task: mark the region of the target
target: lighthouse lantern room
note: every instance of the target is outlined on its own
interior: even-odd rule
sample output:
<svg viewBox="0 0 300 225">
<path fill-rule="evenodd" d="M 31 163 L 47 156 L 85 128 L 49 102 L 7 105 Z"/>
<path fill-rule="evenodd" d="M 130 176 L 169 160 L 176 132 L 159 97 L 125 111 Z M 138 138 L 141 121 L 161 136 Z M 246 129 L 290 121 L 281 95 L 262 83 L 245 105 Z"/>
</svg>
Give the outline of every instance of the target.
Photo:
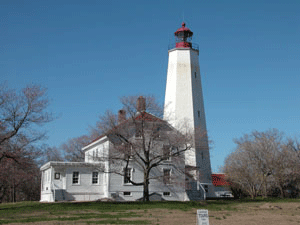
<svg viewBox="0 0 300 225">
<path fill-rule="evenodd" d="M 182 23 L 182 27 L 180 28 L 174 33 L 175 35 L 176 44 L 176 48 L 192 48 L 192 42 L 191 44 L 193 33 L 189 28 L 185 27 L 186 24 L 183 21 Z"/>
</svg>

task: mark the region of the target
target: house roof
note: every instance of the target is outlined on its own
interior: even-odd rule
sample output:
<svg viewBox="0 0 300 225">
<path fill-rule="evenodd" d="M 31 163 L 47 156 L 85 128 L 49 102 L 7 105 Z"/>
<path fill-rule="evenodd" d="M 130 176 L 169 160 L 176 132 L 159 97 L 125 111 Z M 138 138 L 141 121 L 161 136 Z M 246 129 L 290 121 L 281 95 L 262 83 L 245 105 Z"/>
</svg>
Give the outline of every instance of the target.
<svg viewBox="0 0 300 225">
<path fill-rule="evenodd" d="M 163 122 L 168 124 L 168 126 L 170 126 L 166 121 L 161 119 L 150 113 L 143 111 L 141 112 L 137 112 L 135 116 L 132 118 L 127 119 L 123 121 L 123 122 L 119 124 L 115 127 L 113 128 L 105 134 L 101 135 L 92 141 L 84 147 L 82 148 L 84 149 L 88 146 L 92 145 L 94 142 L 98 142 L 97 141 L 111 133 L 113 133 L 114 130 L 116 130 L 127 123 L 133 121 L 141 121 L 158 122 Z"/>
<path fill-rule="evenodd" d="M 53 166 L 56 167 L 62 166 L 63 167 L 96 167 L 98 168 L 104 165 L 100 162 L 89 163 L 85 162 L 64 162 L 54 161 L 50 161 L 41 166 L 40 170 L 42 171 L 47 169 Z"/>
<path fill-rule="evenodd" d="M 224 174 L 213 174 L 211 175 L 212 177 L 212 182 L 214 186 L 230 186 L 230 183 L 225 180 L 226 175 Z"/>
<path fill-rule="evenodd" d="M 157 117 L 152 114 L 145 112 L 138 112 L 135 117 L 134 120 L 140 121 L 145 120 L 155 122 L 167 122 Z"/>
</svg>

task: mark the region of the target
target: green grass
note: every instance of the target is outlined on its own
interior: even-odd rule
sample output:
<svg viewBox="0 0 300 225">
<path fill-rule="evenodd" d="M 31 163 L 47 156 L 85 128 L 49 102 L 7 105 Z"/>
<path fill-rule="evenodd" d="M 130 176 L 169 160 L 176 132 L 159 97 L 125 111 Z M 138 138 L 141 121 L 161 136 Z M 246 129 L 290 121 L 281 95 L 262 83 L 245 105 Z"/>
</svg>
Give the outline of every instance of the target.
<svg viewBox="0 0 300 225">
<path fill-rule="evenodd" d="M 15 217 L 7 217 L 7 219 L 0 219 L 0 224 L 17 223 L 42 222 L 40 221 L 78 221 L 76 220 L 84 221 L 89 223 L 112 224 L 128 224 L 128 221 L 124 220 L 120 220 L 126 218 L 137 218 L 142 216 L 132 212 L 128 213 L 123 213 L 111 214 L 103 213 L 99 212 L 101 213 L 75 213 L 77 214 L 72 213 L 66 214 L 68 213 L 63 213 L 68 216 L 66 217 L 61 215 L 63 214 L 59 213 L 54 213 L 48 214 L 52 217 L 47 217 L 47 215 L 39 216 L 30 216 L 28 214 L 26 219 L 23 217 L 27 215 L 22 214 L 21 215 L 22 219 L 16 219 L 16 215 Z M 131 224 L 137 223 L 138 224 L 146 224 L 150 223 L 144 220 L 138 220 L 136 221 L 130 221 Z M 87 221 L 91 219 L 105 219 L 107 220 L 91 221 Z"/>
<path fill-rule="evenodd" d="M 233 211 L 237 210 L 237 206 L 241 204 L 269 202 L 299 202 L 299 199 L 277 199 L 279 198 L 265 199 L 259 198 L 254 200 L 249 199 L 237 200 L 211 200 L 203 202 L 151 202 L 147 203 L 139 202 L 127 202 L 123 203 L 109 202 L 81 202 L 73 203 L 69 202 L 65 203 L 50 203 L 28 202 L 12 203 L 0 204 L 0 224 L 37 222 L 46 221 L 79 221 L 88 224 L 152 224 L 155 222 L 151 219 L 147 220 L 140 218 L 146 213 L 151 213 L 151 209 L 163 209 L 188 211 L 194 209 L 207 209 L 210 211 Z M 135 211 L 133 212 L 127 210 L 139 210 L 139 212 Z M 127 218 L 134 218 L 134 220 L 127 220 Z"/>
</svg>

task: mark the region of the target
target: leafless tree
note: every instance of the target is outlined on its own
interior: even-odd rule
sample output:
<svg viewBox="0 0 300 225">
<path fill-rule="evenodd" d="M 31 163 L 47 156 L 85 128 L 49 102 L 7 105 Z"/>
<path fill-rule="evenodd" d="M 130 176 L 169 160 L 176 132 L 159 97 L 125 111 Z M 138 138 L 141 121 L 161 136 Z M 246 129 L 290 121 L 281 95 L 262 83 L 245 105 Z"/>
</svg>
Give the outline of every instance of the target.
<svg viewBox="0 0 300 225">
<path fill-rule="evenodd" d="M 183 134 L 173 128 L 165 121 L 160 118 L 163 112 L 163 108 L 157 104 L 153 97 L 146 97 L 146 98 L 134 96 L 121 98 L 123 109 L 119 111 L 119 115 L 115 115 L 111 111 L 107 111 L 105 115 L 101 117 L 97 124 L 97 128 L 103 135 L 108 137 L 113 146 L 109 151 L 108 155 L 102 157 L 102 159 L 111 162 L 110 173 L 115 173 L 122 176 L 133 185 L 143 186 L 143 201 L 149 201 L 149 183 L 151 179 L 160 179 L 165 183 L 171 181 L 168 173 L 164 174 L 153 172 L 170 159 L 173 169 L 181 173 L 184 172 L 184 152 L 192 148 L 192 134 Z M 132 180 L 127 172 L 130 168 L 134 163 L 143 173 L 143 180 L 140 181 Z M 182 185 L 184 185 L 184 178 Z"/>
<path fill-rule="evenodd" d="M 53 120 L 53 116 L 47 110 L 49 102 L 45 91 L 47 90 L 38 85 L 28 85 L 19 92 L 9 89 L 4 83 L 0 87 L 0 174 L 0 200 L 9 201 L 34 200 L 38 200 L 40 190 L 39 185 L 40 181 L 39 176 L 39 172 L 37 160 L 41 155 L 42 149 L 38 144 L 45 136 L 45 132 L 43 132 L 41 126 Z"/>
<path fill-rule="evenodd" d="M 297 197 L 300 191 L 300 144 L 298 140 L 289 138 L 283 145 L 283 149 L 280 156 L 280 162 L 278 162 L 282 169 L 278 171 L 277 180 L 277 181 L 281 186 L 280 190 L 283 198 L 284 194 L 283 192 L 283 188 L 288 188 L 290 192 L 288 193 L 289 197 Z"/>
<path fill-rule="evenodd" d="M 61 150 L 55 147 L 46 147 L 46 148 L 43 152 L 44 157 L 44 161 L 43 164 L 50 161 L 64 161 L 64 158 L 61 151 L 59 151 Z"/>
<path fill-rule="evenodd" d="M 92 140 L 93 139 L 86 135 L 81 136 L 76 138 L 73 138 L 69 140 L 60 147 L 60 148 L 64 153 L 65 156 L 64 156 L 67 161 L 78 162 L 83 162 L 84 160 L 84 153 L 82 150 L 82 148 L 91 142 Z"/>
<path fill-rule="evenodd" d="M 232 182 L 234 187 L 242 190 L 247 193 L 254 199 L 257 195 L 262 195 L 266 197 L 272 190 L 279 189 L 282 197 L 284 196 L 284 188 L 286 188 L 293 174 L 296 173 L 295 169 L 296 162 L 293 163 L 293 159 L 295 155 L 295 151 L 292 150 L 292 143 L 284 141 L 284 135 L 275 129 L 271 129 L 265 132 L 254 131 L 249 135 L 244 135 L 242 138 L 234 140 L 237 145 L 236 150 L 227 157 L 225 161 L 224 171 L 228 176 L 229 181 Z"/>
<path fill-rule="evenodd" d="M 36 163 L 32 159 L 24 158 L 19 158 L 17 162 L 10 158 L 4 158 L 0 166 L 0 202 L 12 202 L 28 200 L 32 201 L 35 200 L 35 201 L 39 200 L 40 194 L 40 174 L 39 169 Z"/>
<path fill-rule="evenodd" d="M 38 177 L 39 179 L 39 173 L 38 164 L 36 160 L 41 156 L 39 147 L 32 145 L 24 136 L 17 139 L 14 138 L 4 143 L 2 147 L 9 153 L 9 157 L 3 157 L 0 164 L 0 201 L 13 201 L 11 202 L 26 200 L 38 200 L 39 192 L 40 188 Z M 28 189 L 29 185 L 32 188 Z"/>
<path fill-rule="evenodd" d="M 47 90 L 38 85 L 28 85 L 19 93 L 14 90 L 10 90 L 2 83 L 0 90 L 0 162 L 5 158 L 11 158 L 15 160 L 19 157 L 20 152 L 15 152 L 16 150 L 25 152 L 25 150 L 30 150 L 30 144 L 37 142 L 45 137 L 45 133 L 38 127 L 52 121 L 53 117 L 47 110 L 49 102 L 45 92 Z M 17 149 L 12 147 L 16 142 L 19 146 Z M 26 153 L 30 154 L 30 151 Z"/>
</svg>

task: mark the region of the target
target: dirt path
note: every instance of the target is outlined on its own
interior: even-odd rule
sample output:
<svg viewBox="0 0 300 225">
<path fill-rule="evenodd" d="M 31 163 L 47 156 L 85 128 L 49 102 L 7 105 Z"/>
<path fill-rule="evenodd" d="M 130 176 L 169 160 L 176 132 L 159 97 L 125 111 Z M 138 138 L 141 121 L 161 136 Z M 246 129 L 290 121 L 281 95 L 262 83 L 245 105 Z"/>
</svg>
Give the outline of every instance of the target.
<svg viewBox="0 0 300 225">
<path fill-rule="evenodd" d="M 252 203 L 250 204 L 243 204 L 236 207 L 236 211 L 209 211 L 209 221 L 210 225 L 300 225 L 300 203 Z M 196 209 L 194 210 L 185 212 L 181 211 L 173 210 L 174 211 L 166 210 L 154 210 L 148 213 L 147 217 L 152 219 L 154 224 L 171 225 L 196 225 Z"/>
</svg>

